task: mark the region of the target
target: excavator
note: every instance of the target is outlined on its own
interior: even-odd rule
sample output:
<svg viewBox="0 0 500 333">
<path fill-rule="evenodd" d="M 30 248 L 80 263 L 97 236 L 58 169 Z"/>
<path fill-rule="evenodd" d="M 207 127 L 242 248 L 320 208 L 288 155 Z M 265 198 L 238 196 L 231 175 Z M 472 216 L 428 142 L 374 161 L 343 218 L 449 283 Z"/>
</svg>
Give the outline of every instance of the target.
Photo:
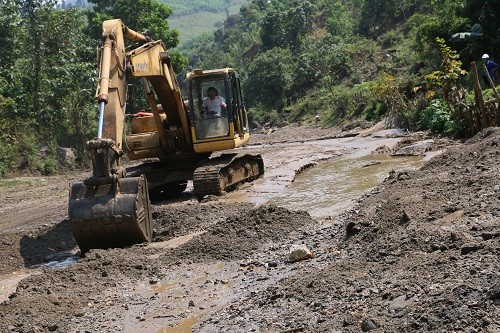
<svg viewBox="0 0 500 333">
<path fill-rule="evenodd" d="M 99 79 L 96 96 L 99 106 L 99 117 L 97 138 L 86 142 L 92 163 L 92 175 L 81 182 L 72 183 L 70 187 L 68 212 L 72 233 L 83 255 L 91 249 L 122 247 L 153 240 L 151 197 L 172 197 L 180 194 L 186 189 L 188 181 L 192 181 L 194 196 L 198 198 L 208 195 L 218 195 L 235 189 L 239 184 L 257 179 L 264 174 L 264 165 L 261 155 L 230 152 L 246 143 L 250 137 L 249 125 L 240 85 L 240 77 L 234 69 L 195 70 L 186 75 L 187 87 L 187 100 L 183 98 L 169 54 L 161 40 L 154 41 L 148 36 L 130 29 L 120 19 L 104 20 L 100 54 Z M 209 88 L 217 91 L 226 102 L 220 114 L 211 115 L 206 112 L 203 101 Z M 127 110 L 127 96 L 131 88 L 139 83 L 145 96 L 144 104 L 149 110 Z"/>
</svg>

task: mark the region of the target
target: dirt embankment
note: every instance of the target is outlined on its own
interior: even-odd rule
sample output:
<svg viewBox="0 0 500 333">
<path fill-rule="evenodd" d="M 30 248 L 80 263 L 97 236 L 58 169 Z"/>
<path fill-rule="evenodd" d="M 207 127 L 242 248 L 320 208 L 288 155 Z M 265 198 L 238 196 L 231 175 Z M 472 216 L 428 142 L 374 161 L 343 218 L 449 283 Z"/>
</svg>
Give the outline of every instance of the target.
<svg viewBox="0 0 500 333">
<path fill-rule="evenodd" d="M 306 212 L 295 212 L 277 206 L 230 203 L 220 199 L 199 203 L 188 196 L 179 202 L 158 204 L 154 208 L 155 243 L 123 249 L 94 250 L 76 263 L 57 269 L 37 266 L 65 252 L 77 253 L 65 219 L 66 201 L 50 207 L 62 216 L 59 220 L 48 217 L 55 212 L 44 211 L 44 200 L 54 192 L 43 190 L 41 202 L 27 200 L 38 190 L 26 185 L 22 200 L 0 188 L 1 197 L 9 195 L 10 203 L 2 208 L 8 217 L 0 234 L 2 290 L 6 300 L 0 304 L 0 332 L 168 332 L 180 332 L 190 326 L 193 332 L 430 332 L 500 332 L 500 263 L 500 128 L 486 130 L 465 143 L 454 142 L 445 153 L 432 159 L 421 170 L 409 172 L 394 171 L 380 186 L 363 196 L 354 208 L 328 221 L 316 221 Z M 292 128 L 277 135 L 255 136 L 271 150 L 273 141 L 297 140 L 297 132 Z M 289 250 L 296 245 L 307 246 L 314 254 L 312 259 L 290 263 Z M 318 132 L 302 130 L 303 140 L 317 139 Z M 8 290 L 9 280 L 14 287 L 20 279 L 16 289 Z M 19 211 L 17 218 L 13 211 L 14 203 Z M 284 147 L 274 143 L 277 153 Z M 66 186 L 67 178 L 61 177 L 60 183 Z"/>
</svg>

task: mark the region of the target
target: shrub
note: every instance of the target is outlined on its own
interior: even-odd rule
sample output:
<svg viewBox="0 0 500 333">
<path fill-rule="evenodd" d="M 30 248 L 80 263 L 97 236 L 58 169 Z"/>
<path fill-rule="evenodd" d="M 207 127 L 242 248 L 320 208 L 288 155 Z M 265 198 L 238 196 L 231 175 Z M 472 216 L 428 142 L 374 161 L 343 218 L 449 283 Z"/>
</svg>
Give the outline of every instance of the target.
<svg viewBox="0 0 500 333">
<path fill-rule="evenodd" d="M 454 124 L 451 118 L 451 111 L 446 102 L 439 99 L 436 99 L 431 101 L 429 105 L 425 109 L 421 111 L 420 115 L 420 119 L 418 123 L 419 129 L 424 130 L 429 130 L 434 133 L 449 134 L 454 131 Z"/>
<path fill-rule="evenodd" d="M 364 109 L 363 112 L 363 116 L 366 120 L 371 121 L 379 121 L 386 114 L 387 110 L 387 108 L 385 104 L 379 100 L 371 100 Z"/>
</svg>

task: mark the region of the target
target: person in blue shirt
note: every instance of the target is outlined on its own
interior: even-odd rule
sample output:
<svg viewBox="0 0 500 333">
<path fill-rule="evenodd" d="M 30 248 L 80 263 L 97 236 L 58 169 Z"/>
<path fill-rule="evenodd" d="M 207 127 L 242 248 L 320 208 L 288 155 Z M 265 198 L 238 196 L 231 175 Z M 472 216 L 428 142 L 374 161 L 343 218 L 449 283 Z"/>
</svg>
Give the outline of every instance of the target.
<svg viewBox="0 0 500 333">
<path fill-rule="evenodd" d="M 483 62 L 485 65 L 489 76 L 492 80 L 495 85 L 496 85 L 496 79 L 495 77 L 496 71 L 499 67 L 500 69 L 500 65 L 492 60 L 490 58 L 488 54 L 483 54 L 482 58 Z M 484 77 L 486 84 L 489 84 L 487 77 Z"/>
</svg>

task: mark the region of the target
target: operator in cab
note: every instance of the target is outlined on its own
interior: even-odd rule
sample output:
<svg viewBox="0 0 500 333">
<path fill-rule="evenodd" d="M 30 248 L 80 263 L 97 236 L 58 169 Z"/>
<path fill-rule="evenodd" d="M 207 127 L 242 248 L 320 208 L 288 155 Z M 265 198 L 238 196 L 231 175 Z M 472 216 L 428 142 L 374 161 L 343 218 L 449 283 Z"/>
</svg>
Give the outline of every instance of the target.
<svg viewBox="0 0 500 333">
<path fill-rule="evenodd" d="M 214 87 L 208 87 L 207 92 L 208 97 L 203 100 L 202 107 L 202 113 L 210 115 L 217 117 L 222 117 L 222 110 L 226 108 L 226 103 L 224 98 L 218 95 L 218 90 Z"/>
</svg>

